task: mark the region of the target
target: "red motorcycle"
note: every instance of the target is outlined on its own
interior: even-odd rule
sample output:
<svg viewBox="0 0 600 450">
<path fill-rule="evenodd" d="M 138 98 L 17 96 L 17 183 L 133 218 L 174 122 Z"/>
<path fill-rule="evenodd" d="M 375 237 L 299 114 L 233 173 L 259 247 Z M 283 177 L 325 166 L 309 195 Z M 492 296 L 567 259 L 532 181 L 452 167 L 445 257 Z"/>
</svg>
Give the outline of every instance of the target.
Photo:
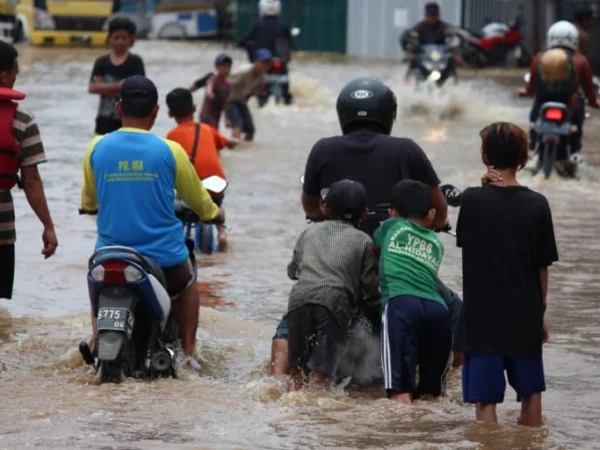
<svg viewBox="0 0 600 450">
<path fill-rule="evenodd" d="M 523 16 L 523 5 L 515 19 L 511 24 L 507 24 L 495 22 L 486 24 L 479 33 L 463 28 L 456 28 L 455 33 L 461 40 L 460 51 L 466 64 L 476 67 L 482 67 L 506 64 L 510 58 L 515 61 L 519 67 L 528 67 L 531 61 L 531 56 L 523 45 L 523 35 L 521 30 L 525 22 Z"/>
</svg>

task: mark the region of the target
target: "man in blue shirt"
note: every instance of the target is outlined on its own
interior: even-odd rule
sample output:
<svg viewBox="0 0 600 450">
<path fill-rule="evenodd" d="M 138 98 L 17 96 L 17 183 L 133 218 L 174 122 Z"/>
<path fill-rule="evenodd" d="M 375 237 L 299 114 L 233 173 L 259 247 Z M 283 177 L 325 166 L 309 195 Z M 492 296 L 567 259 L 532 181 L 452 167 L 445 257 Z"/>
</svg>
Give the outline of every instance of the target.
<svg viewBox="0 0 600 450">
<path fill-rule="evenodd" d="M 94 138 L 86 151 L 83 164 L 84 178 L 81 201 L 82 210 L 88 212 L 98 211 L 97 227 L 98 233 L 96 248 L 117 245 L 130 247 L 155 261 L 164 270 L 169 296 L 178 298 L 173 301 L 172 310 L 180 329 L 181 344 L 185 355 L 190 356 L 194 353 L 199 311 L 199 298 L 181 225 L 174 212 L 175 190 L 202 220 L 209 221 L 222 217 L 222 213 L 203 186 L 184 149 L 177 143 L 163 139 L 149 132 L 154 125 L 159 108 L 157 90 L 153 82 L 142 76 L 133 76 L 125 80 L 120 93 L 120 101 L 116 107 L 123 124 L 122 128 L 112 133 Z M 96 324 L 92 316 L 94 335 Z"/>
</svg>

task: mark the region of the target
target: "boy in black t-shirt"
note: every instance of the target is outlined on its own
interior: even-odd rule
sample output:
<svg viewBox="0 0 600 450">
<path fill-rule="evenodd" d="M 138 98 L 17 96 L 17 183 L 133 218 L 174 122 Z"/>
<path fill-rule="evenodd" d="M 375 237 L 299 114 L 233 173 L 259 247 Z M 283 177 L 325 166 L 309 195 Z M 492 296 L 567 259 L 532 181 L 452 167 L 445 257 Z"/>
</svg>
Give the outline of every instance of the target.
<svg viewBox="0 0 600 450">
<path fill-rule="evenodd" d="M 463 373 L 463 398 L 465 403 L 476 403 L 476 420 L 497 423 L 496 404 L 503 402 L 506 385 L 504 374 L 506 370 L 509 383 L 517 392 L 517 401 L 522 401 L 520 424 L 530 426 L 542 426 L 541 392 L 546 391 L 542 358 L 542 344 L 548 340 L 548 332 L 544 317 L 548 282 L 548 267 L 558 258 L 550 209 L 546 197 L 518 184 L 515 174 L 527 163 L 528 145 L 526 132 L 512 123 L 494 123 L 482 130 L 482 161 L 490 169 L 494 169 L 500 176 L 481 187 L 464 190 L 457 228 L 457 246 L 462 247 L 464 301 L 460 321 L 458 350 L 466 352 Z"/>
<path fill-rule="evenodd" d="M 109 133 L 121 128 L 121 121 L 116 112 L 115 107 L 123 81 L 130 76 L 137 75 L 145 76 L 145 70 L 142 58 L 129 52 L 135 41 L 136 31 L 136 26 L 129 18 L 114 18 L 109 24 L 109 31 L 108 40 L 112 49 L 109 54 L 97 58 L 94 64 L 89 84 L 88 93 L 100 95 L 100 101 L 96 121 L 95 133 L 100 135 Z"/>
</svg>

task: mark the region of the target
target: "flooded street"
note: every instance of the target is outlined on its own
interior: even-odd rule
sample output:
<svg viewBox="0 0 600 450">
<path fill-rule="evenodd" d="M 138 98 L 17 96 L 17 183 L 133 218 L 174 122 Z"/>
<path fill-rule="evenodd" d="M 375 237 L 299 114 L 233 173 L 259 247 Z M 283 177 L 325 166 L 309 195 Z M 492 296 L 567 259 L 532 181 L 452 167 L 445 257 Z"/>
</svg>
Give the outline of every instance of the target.
<svg viewBox="0 0 600 450">
<path fill-rule="evenodd" d="M 547 388 L 544 398 L 545 428 L 533 430 L 515 426 L 520 406 L 510 388 L 499 411 L 500 427 L 475 425 L 473 407 L 461 405 L 460 372 L 451 374 L 448 397 L 439 402 L 408 407 L 386 401 L 383 390 L 286 394 L 284 381 L 267 377 L 270 343 L 276 324 L 286 309 L 290 283 L 285 273 L 297 236 L 306 225 L 300 203 L 301 187 L 298 180 L 311 147 L 321 137 L 340 133 L 334 106 L 337 93 L 346 80 L 363 75 L 379 76 L 395 90 L 400 107 L 393 135 L 414 138 L 427 152 L 442 180 L 462 188 L 480 183 L 479 130 L 493 120 L 509 120 L 526 127 L 530 101 L 513 99 L 511 90 L 490 80 L 468 79 L 444 96 L 417 94 L 403 84 L 404 68 L 385 63 L 326 63 L 322 58 L 295 60 L 291 74 L 296 103 L 289 107 L 271 105 L 259 111 L 251 101 L 257 130 L 256 141 L 251 149 L 223 150 L 222 159 L 230 183 L 224 204 L 231 227 L 229 252 L 200 258 L 199 278 L 203 304 L 199 335 L 199 351 L 205 367 L 202 375 L 183 372 L 180 380 L 127 381 L 121 385 L 94 385 L 92 372 L 83 365 L 76 348 L 80 340 L 88 338 L 90 323 L 85 269 L 95 241 L 95 220 L 78 214 L 82 155 L 93 133 L 98 98 L 87 94 L 87 85 L 94 59 L 103 51 L 83 49 L 39 49 L 19 47 L 21 70 L 16 87 L 29 95 L 24 104 L 38 119 L 49 162 L 40 167 L 60 244 L 56 256 L 45 262 L 41 256 L 41 228 L 20 190 L 15 192 L 17 215 L 17 270 L 13 300 L 0 303 L 0 449 L 288 449 L 427 449 L 600 448 L 600 253 L 600 195 L 600 157 L 598 124 L 600 116 L 595 110 L 585 129 L 584 156 L 590 165 L 581 169 L 581 181 L 544 180 L 522 173 L 520 181 L 547 196 L 551 205 L 561 261 L 551 270 L 548 314 L 551 337 L 544 354 Z M 175 125 L 166 113 L 165 96 L 174 87 L 186 87 L 209 70 L 220 47 L 203 44 L 139 41 L 133 51 L 143 56 L 148 76 L 156 82 L 162 102 L 155 132 L 163 136 Z M 440 277 L 461 293 L 461 255 L 450 235 L 440 236 L 447 249 Z M 241 51 L 234 51 L 234 71 L 246 60 Z M 451 210 L 451 220 L 454 225 L 459 211 Z"/>
</svg>

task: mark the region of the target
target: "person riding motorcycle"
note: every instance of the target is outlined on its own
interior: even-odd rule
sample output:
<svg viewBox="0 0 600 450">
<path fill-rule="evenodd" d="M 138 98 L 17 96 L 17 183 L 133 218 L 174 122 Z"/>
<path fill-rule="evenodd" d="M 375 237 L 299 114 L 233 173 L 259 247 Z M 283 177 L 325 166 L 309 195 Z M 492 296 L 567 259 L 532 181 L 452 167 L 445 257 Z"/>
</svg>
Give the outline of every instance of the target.
<svg viewBox="0 0 600 450">
<path fill-rule="evenodd" d="M 281 4 L 280 0 L 260 0 L 258 6 L 259 6 L 260 20 L 254 24 L 252 28 L 246 36 L 240 41 L 238 45 L 246 49 L 249 61 L 254 63 L 254 55 L 258 49 L 267 48 L 277 58 L 283 63 L 283 68 L 282 73 L 287 73 L 287 67 L 291 59 L 291 54 L 293 46 L 293 40 L 290 27 L 280 18 L 281 8 Z M 289 92 L 289 84 L 283 84 L 283 92 L 284 102 L 289 105 L 292 101 L 292 96 Z"/>
<path fill-rule="evenodd" d="M 406 57 L 409 62 L 409 71 L 413 69 L 417 68 L 417 56 L 420 47 L 429 44 L 446 46 L 453 54 L 453 58 L 449 59 L 447 70 L 451 73 L 455 74 L 455 62 L 460 64 L 462 60 L 461 56 L 455 51 L 457 44 L 453 27 L 440 19 L 440 6 L 436 3 L 427 3 L 425 6 L 425 19 L 417 24 L 411 29 L 406 31 L 400 38 L 401 47 L 406 54 Z"/>
<path fill-rule="evenodd" d="M 153 82 L 142 76 L 133 76 L 125 80 L 121 88 L 117 111 L 123 122 L 123 127 L 115 132 L 96 137 L 90 143 L 84 156 L 83 168 L 84 176 L 81 197 L 81 214 L 97 214 L 97 236 L 96 249 L 108 246 L 124 246 L 132 248 L 153 261 L 162 268 L 167 284 L 167 291 L 173 300 L 172 312 L 179 327 L 182 349 L 192 367 L 199 367 L 191 358 L 194 353 L 199 312 L 199 298 L 181 223 L 174 213 L 175 190 L 201 220 L 214 221 L 223 217 L 223 212 L 214 203 L 202 184 L 184 149 L 177 143 L 163 139 L 149 132 L 153 126 L 159 109 L 157 89 Z M 92 311 L 92 324 L 93 334 L 90 347 L 95 348 L 96 320 Z"/>
<path fill-rule="evenodd" d="M 290 27 L 280 18 L 281 6 L 280 0 L 259 0 L 259 7 L 260 19 L 253 26 L 247 35 L 240 41 L 238 45 L 246 49 L 248 54 L 249 61 L 253 62 L 256 50 L 262 48 L 267 48 L 277 57 L 287 64 L 290 60 L 293 40 Z"/>
<path fill-rule="evenodd" d="M 596 108 L 600 108 L 594 88 L 591 67 L 586 57 L 578 51 L 579 41 L 579 34 L 577 28 L 571 23 L 567 21 L 559 21 L 550 27 L 547 34 L 547 50 L 539 52 L 533 59 L 530 69 L 530 78 L 525 90 L 526 95 L 535 97 L 530 114 L 530 122 L 534 123 L 538 117 L 541 105 L 547 102 L 558 102 L 569 106 L 572 112 L 571 122 L 578 128 L 572 135 L 571 144 L 571 163 L 577 163 L 580 159 L 579 152 L 581 148 L 582 130 L 585 114 L 585 100 L 580 93 L 581 89 L 587 98 L 589 106 Z M 535 131 L 531 127 L 530 132 L 530 150 L 535 150 L 537 141 Z"/>
<path fill-rule="evenodd" d="M 361 222 L 360 229 L 371 236 L 380 222 L 388 218 L 388 207 L 393 186 L 401 180 L 410 179 L 421 181 L 432 187 L 432 206 L 436 211 L 435 227 L 439 232 L 447 227 L 447 201 L 439 186 L 440 180 L 423 150 L 411 139 L 390 136 L 397 112 L 396 96 L 383 82 L 370 76 L 352 80 L 341 90 L 337 102 L 337 112 L 343 135 L 320 139 L 314 146 L 310 153 L 306 164 L 301 202 L 307 219 L 322 220 L 321 201 L 321 191 L 337 181 L 347 178 L 362 183 L 368 194 L 368 207 L 371 214 Z M 287 372 L 287 336 L 285 316 L 279 326 L 272 345 L 272 374 L 282 374 Z M 439 281 L 439 290 L 457 319 L 460 308 L 460 298 Z M 375 307 L 375 321 L 380 321 L 380 307 L 377 302 L 371 302 Z"/>
</svg>

